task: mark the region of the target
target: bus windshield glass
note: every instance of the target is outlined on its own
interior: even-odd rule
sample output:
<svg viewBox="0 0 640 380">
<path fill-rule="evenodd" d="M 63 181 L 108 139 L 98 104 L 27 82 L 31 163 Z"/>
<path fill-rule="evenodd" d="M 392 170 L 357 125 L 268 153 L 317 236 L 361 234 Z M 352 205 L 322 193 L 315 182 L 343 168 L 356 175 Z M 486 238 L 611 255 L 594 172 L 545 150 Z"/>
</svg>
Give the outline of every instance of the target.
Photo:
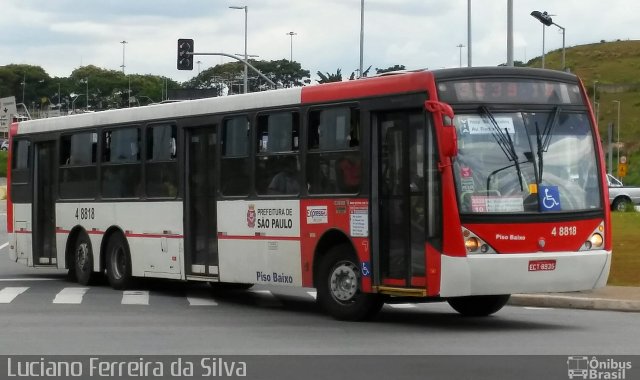
<svg viewBox="0 0 640 380">
<path fill-rule="evenodd" d="M 459 152 L 454 161 L 454 172 L 461 214 L 508 213 L 553 213 L 587 211 L 602 208 L 594 141 L 587 112 L 563 110 L 560 105 L 542 112 L 498 112 L 482 105 L 476 112 L 458 113 L 454 119 L 459 141 Z"/>
</svg>

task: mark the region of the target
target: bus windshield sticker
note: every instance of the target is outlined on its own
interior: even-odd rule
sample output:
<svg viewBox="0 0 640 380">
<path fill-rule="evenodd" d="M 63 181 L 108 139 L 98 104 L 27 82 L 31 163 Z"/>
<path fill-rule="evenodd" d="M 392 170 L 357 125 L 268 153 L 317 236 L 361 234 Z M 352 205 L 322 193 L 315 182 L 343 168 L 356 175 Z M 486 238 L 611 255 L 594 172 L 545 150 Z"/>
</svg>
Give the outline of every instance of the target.
<svg viewBox="0 0 640 380">
<path fill-rule="evenodd" d="M 492 212 L 496 213 L 505 212 L 524 212 L 524 205 L 523 198 L 518 196 L 507 196 L 503 197 L 489 196 L 471 196 L 471 204 L 473 212 Z"/>
<path fill-rule="evenodd" d="M 495 132 L 495 130 L 493 126 L 487 119 L 480 116 L 474 115 L 470 116 L 459 117 L 460 128 L 459 129 L 462 134 L 491 134 Z M 506 130 L 510 134 L 515 134 L 515 130 L 512 118 L 510 117 L 504 117 L 496 116 L 495 120 L 502 131 Z"/>
<path fill-rule="evenodd" d="M 560 199 L 558 186 L 546 186 L 540 185 L 539 187 L 538 198 L 541 209 L 542 212 L 555 211 L 560 211 L 561 209 Z"/>
</svg>

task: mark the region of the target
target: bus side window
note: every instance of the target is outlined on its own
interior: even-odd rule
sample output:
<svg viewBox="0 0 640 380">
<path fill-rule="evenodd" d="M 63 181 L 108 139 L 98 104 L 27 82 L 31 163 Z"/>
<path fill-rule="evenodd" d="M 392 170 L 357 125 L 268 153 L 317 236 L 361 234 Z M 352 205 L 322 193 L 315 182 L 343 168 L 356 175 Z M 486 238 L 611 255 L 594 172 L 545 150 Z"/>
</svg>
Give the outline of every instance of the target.
<svg viewBox="0 0 640 380">
<path fill-rule="evenodd" d="M 298 112 L 285 111 L 259 115 L 257 119 L 257 153 L 256 161 L 256 190 L 258 194 L 281 195 L 291 195 L 300 193 L 299 166 L 298 156 L 299 144 L 299 128 L 300 120 Z"/>
<path fill-rule="evenodd" d="M 247 116 L 242 115 L 224 120 L 222 131 L 222 142 L 221 147 L 222 151 L 221 164 L 221 174 L 220 183 L 221 193 L 226 196 L 244 196 L 249 194 L 250 177 L 249 176 L 249 146 L 250 124 Z"/>
<path fill-rule="evenodd" d="M 177 129 L 175 125 L 154 125 L 147 127 L 146 133 L 147 148 L 146 159 L 146 194 L 150 197 L 154 197 L 175 198 L 177 195 L 178 183 L 178 177 L 177 173 L 178 169 L 176 160 L 177 152 Z"/>
<path fill-rule="evenodd" d="M 360 150 L 360 135 L 359 110 L 351 107 L 334 107 L 309 112 L 308 135 L 308 151 L 306 163 L 306 171 L 310 194 L 352 194 L 360 192 L 363 169 Z"/>
</svg>

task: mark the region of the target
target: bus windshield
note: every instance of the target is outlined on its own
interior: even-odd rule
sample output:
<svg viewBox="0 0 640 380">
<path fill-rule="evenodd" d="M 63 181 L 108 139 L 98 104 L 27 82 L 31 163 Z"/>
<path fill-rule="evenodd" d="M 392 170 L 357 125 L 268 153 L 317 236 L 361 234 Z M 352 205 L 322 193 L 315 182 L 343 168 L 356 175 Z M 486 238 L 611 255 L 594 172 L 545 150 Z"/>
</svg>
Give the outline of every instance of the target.
<svg viewBox="0 0 640 380">
<path fill-rule="evenodd" d="M 592 210 L 602 208 L 594 142 L 587 112 L 566 111 L 557 106 L 551 110 L 540 112 L 498 112 L 482 106 L 474 113 L 458 113 L 454 119 L 459 141 L 459 152 L 454 162 L 454 170 L 458 199 L 462 213 L 471 214 L 498 213 L 516 213 L 571 212 Z"/>
</svg>

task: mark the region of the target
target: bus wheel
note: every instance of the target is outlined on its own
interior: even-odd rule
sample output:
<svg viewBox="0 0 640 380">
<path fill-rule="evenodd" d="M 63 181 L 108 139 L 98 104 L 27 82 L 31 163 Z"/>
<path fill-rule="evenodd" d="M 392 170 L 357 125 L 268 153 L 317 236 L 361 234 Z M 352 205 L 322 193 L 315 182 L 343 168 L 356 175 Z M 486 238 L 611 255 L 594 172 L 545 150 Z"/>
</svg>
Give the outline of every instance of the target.
<svg viewBox="0 0 640 380">
<path fill-rule="evenodd" d="M 447 300 L 450 306 L 462 315 L 475 317 L 486 316 L 490 315 L 498 311 L 505 306 L 511 296 L 509 294 L 505 295 L 474 296 L 456 297 Z"/>
<path fill-rule="evenodd" d="M 326 312 L 337 319 L 354 321 L 367 319 L 375 315 L 381 308 L 383 304 L 381 297 L 377 294 L 363 293 L 361 289 L 361 275 L 358 263 L 349 245 L 339 245 L 331 249 L 322 259 L 319 265 L 317 287 L 317 301 Z"/>
<path fill-rule="evenodd" d="M 91 282 L 93 274 L 93 253 L 90 240 L 84 232 L 78 235 L 76 240 L 74 252 L 74 269 L 69 271 L 73 273 L 78 283 L 82 285 L 89 285 Z"/>
<path fill-rule="evenodd" d="M 110 239 L 107 246 L 106 267 L 108 280 L 112 288 L 120 290 L 126 289 L 130 286 L 132 281 L 131 268 L 131 259 L 128 245 L 124 237 L 119 233 L 113 235 Z"/>
</svg>

